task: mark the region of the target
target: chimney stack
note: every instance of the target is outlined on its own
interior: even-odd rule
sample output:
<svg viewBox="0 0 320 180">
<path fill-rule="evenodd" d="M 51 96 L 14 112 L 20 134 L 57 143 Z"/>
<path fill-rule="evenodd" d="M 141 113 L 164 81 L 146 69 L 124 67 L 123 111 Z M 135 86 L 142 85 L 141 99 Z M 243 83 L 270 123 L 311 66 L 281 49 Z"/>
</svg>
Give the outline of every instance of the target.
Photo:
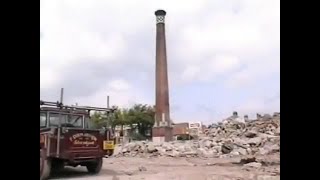
<svg viewBox="0 0 320 180">
<path fill-rule="evenodd" d="M 153 137 L 153 141 L 159 141 L 161 142 L 166 141 L 171 141 L 173 136 L 172 131 L 172 127 L 170 117 L 169 93 L 168 81 L 167 58 L 166 46 L 165 27 L 165 20 L 166 12 L 163 10 L 158 10 L 155 12 L 156 20 L 156 72 L 155 76 L 156 86 L 156 106 L 155 123 L 152 132 Z"/>
</svg>

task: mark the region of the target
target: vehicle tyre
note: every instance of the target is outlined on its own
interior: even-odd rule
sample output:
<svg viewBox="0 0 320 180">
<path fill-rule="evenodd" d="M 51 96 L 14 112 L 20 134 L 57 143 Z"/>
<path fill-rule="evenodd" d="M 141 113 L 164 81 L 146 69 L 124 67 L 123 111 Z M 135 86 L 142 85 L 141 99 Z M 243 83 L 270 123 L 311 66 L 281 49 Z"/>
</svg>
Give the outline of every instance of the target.
<svg viewBox="0 0 320 180">
<path fill-rule="evenodd" d="M 89 173 L 96 174 L 97 174 L 101 171 L 103 162 L 103 158 L 98 158 L 95 162 L 91 162 L 86 165 L 86 167 Z"/>
<path fill-rule="evenodd" d="M 112 156 L 114 154 L 114 150 L 109 150 L 107 155 L 110 156 Z"/>
<path fill-rule="evenodd" d="M 41 161 L 40 166 L 40 180 L 47 180 L 49 178 L 51 170 L 51 161 L 50 159 L 46 157 L 45 152 L 44 150 L 40 150 L 40 163 Z"/>
<path fill-rule="evenodd" d="M 63 170 L 65 166 L 64 162 L 60 160 L 52 160 L 51 163 L 51 168 L 52 170 L 50 171 L 55 172 L 59 172 Z"/>
</svg>

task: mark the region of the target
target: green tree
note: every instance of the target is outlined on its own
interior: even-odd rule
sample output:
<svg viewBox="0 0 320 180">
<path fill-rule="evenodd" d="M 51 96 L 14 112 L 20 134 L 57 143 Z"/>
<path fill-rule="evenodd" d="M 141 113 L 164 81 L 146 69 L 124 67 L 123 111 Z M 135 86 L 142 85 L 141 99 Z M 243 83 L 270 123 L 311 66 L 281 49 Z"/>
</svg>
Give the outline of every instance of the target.
<svg viewBox="0 0 320 180">
<path fill-rule="evenodd" d="M 111 113 L 111 114 L 99 112 L 94 112 L 94 113 L 91 117 L 91 121 L 93 125 L 94 128 L 99 129 L 106 126 L 107 127 L 114 129 L 117 124 L 115 117 L 114 119 L 114 114 Z"/>
<path fill-rule="evenodd" d="M 148 130 L 152 131 L 151 130 L 151 129 L 154 123 L 155 108 L 154 107 L 149 105 L 136 104 L 131 108 L 130 108 L 128 112 L 129 123 L 134 129 L 134 127 L 138 129 L 139 134 L 143 135 L 141 136 L 146 136 Z"/>
<path fill-rule="evenodd" d="M 92 114 L 91 116 L 91 120 L 93 127 L 93 128 L 98 129 L 102 128 L 104 126 L 105 120 L 102 115 L 102 113 L 98 112 L 94 112 L 93 116 Z"/>
<path fill-rule="evenodd" d="M 125 125 L 129 125 L 130 123 L 128 115 L 128 109 L 117 109 L 119 110 L 115 111 L 111 120 L 113 125 L 115 126 L 113 127 L 117 126 L 121 126 L 121 132 L 123 132 L 123 128 Z"/>
<path fill-rule="evenodd" d="M 122 132 L 125 125 L 129 125 L 131 128 L 133 133 L 136 129 L 137 130 L 140 137 L 139 139 L 141 138 L 145 138 L 147 135 L 147 131 L 151 132 L 154 123 L 155 107 L 153 106 L 148 105 L 144 104 L 136 104 L 132 107 L 127 109 L 125 108 L 121 108 L 123 109 L 118 108 L 113 114 L 109 114 L 109 117 L 107 114 L 103 113 L 99 113 L 97 112 L 93 114 L 91 118 L 95 128 L 101 128 L 104 126 L 108 125 L 108 127 L 111 127 L 114 131 L 116 126 L 120 126 Z"/>
</svg>

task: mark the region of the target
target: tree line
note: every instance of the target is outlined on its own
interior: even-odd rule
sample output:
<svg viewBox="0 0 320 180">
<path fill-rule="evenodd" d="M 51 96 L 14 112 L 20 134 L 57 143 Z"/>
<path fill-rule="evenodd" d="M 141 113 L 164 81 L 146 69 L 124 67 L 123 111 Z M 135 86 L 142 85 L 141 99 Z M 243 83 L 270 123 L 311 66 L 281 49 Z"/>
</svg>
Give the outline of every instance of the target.
<svg viewBox="0 0 320 180">
<path fill-rule="evenodd" d="M 121 127 L 120 135 L 123 135 L 124 126 L 129 126 L 131 130 L 129 135 L 134 139 L 145 139 L 150 137 L 152 132 L 152 126 L 154 125 L 155 107 L 150 105 L 144 104 L 136 104 L 129 108 L 118 108 L 115 112 L 111 114 L 95 112 L 91 117 L 92 125 L 97 128 L 107 127 L 115 130 L 116 126 Z"/>
</svg>

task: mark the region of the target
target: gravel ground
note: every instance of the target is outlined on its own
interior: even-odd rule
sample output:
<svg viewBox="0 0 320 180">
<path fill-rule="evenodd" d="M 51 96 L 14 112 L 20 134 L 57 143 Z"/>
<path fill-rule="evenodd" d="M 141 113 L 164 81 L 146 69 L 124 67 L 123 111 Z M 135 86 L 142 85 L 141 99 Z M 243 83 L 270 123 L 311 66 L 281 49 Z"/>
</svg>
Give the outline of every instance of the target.
<svg viewBox="0 0 320 180">
<path fill-rule="evenodd" d="M 216 180 L 276 180 L 280 179 L 280 117 L 276 116 L 272 118 L 270 115 L 254 121 L 249 121 L 245 123 L 230 119 L 225 121 L 211 128 L 196 141 L 177 141 L 158 144 L 150 142 L 133 142 L 116 147 L 114 156 L 104 159 L 103 167 L 100 174 L 94 176 L 88 174 L 87 169 L 82 167 L 74 168 L 67 168 L 62 172 L 54 174 L 51 179 L 64 179 L 113 180 Z"/>
<path fill-rule="evenodd" d="M 226 179 L 243 180 L 276 180 L 280 179 L 280 161 L 278 156 L 271 157 L 263 157 L 270 161 L 271 158 L 274 163 L 268 165 L 264 165 L 260 167 L 256 167 L 253 162 L 253 167 L 239 164 L 240 158 L 177 158 L 163 157 L 145 158 L 131 157 L 109 158 L 104 160 L 103 168 L 99 175 L 93 176 L 88 174 L 85 168 L 81 167 L 75 168 L 67 168 L 61 172 L 53 175 L 52 179 L 67 179 L 82 180 L 86 179 L 99 180 L 162 180 L 213 180 L 215 179 L 220 180 Z"/>
</svg>

